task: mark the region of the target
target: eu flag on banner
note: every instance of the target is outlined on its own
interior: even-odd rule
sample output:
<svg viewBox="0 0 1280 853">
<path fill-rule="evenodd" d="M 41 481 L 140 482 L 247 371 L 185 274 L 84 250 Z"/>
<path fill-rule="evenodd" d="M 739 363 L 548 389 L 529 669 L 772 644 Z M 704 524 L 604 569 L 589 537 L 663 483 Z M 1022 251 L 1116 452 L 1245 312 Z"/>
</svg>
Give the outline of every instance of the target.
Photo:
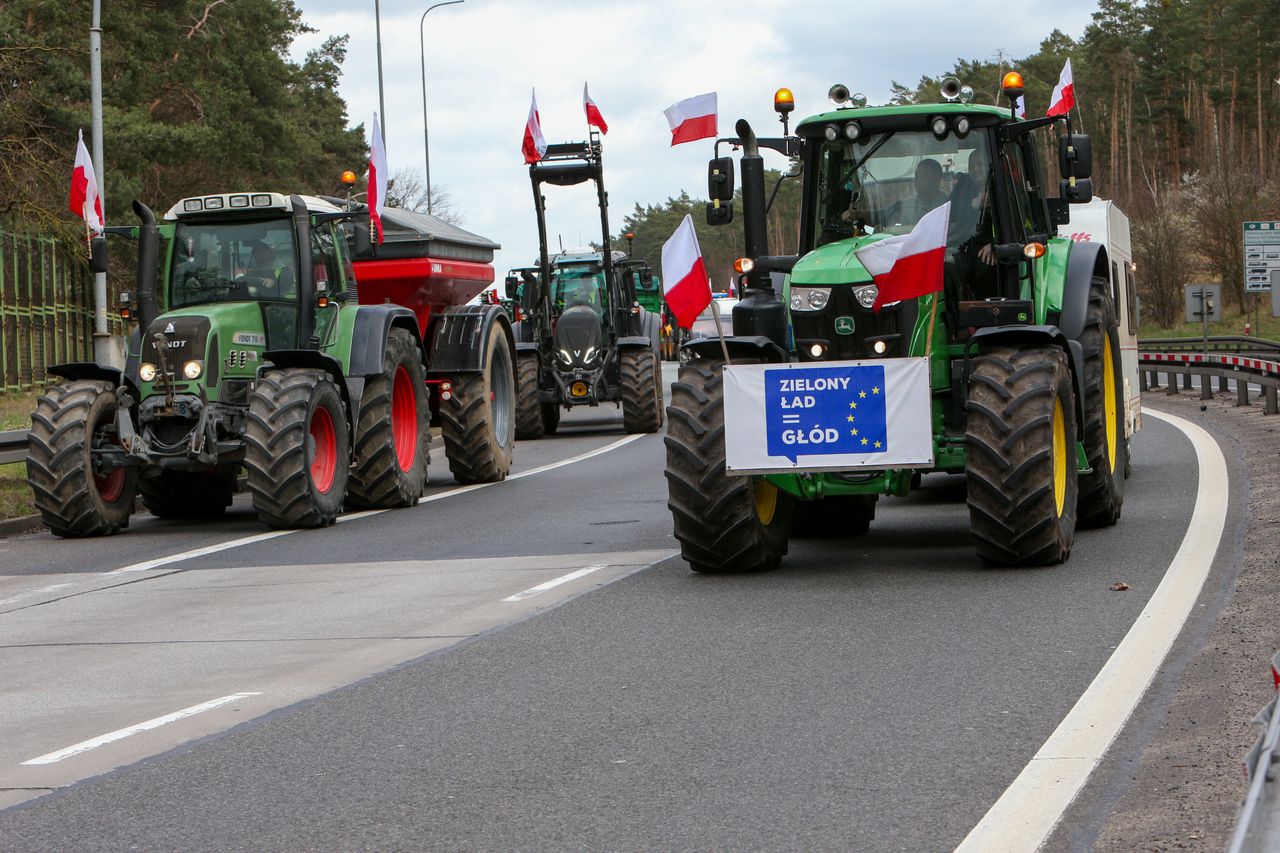
<svg viewBox="0 0 1280 853">
<path fill-rule="evenodd" d="M 798 456 L 820 456 L 842 454 L 883 454 L 889 450 L 887 430 L 885 368 L 880 364 L 872 364 L 764 370 L 767 447 L 769 456 L 782 456 L 796 464 Z"/>
</svg>

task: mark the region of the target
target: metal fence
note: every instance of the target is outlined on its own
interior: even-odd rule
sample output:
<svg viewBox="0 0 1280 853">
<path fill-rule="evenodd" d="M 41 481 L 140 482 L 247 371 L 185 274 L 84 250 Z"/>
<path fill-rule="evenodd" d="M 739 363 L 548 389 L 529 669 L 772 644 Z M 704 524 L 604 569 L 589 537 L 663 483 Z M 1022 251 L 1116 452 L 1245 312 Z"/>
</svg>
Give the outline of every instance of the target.
<svg viewBox="0 0 1280 853">
<path fill-rule="evenodd" d="M 0 391 L 8 392 L 25 390 L 43 384 L 48 366 L 61 362 L 92 359 L 92 280 L 86 260 L 78 255 L 75 246 L 62 239 L 10 233 L 0 229 Z"/>
</svg>

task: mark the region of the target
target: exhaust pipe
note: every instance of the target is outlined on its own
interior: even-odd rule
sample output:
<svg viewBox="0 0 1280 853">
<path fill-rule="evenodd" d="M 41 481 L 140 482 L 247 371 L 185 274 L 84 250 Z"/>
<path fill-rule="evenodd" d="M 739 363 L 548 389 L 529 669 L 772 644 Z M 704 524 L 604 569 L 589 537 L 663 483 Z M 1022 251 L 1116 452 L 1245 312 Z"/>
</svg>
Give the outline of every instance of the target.
<svg viewBox="0 0 1280 853">
<path fill-rule="evenodd" d="M 154 214 L 147 206 L 135 199 L 132 203 L 132 209 L 141 221 L 138 244 L 138 257 L 135 282 L 139 327 L 144 336 L 158 314 L 156 298 L 156 278 L 158 265 L 159 235 Z"/>
</svg>

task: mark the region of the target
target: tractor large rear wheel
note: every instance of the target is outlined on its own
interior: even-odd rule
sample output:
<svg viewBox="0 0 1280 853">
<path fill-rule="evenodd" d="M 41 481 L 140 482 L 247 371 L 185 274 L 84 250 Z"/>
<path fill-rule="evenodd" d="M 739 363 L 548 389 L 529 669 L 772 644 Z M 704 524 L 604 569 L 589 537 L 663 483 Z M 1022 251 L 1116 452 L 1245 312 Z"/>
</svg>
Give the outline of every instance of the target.
<svg viewBox="0 0 1280 853">
<path fill-rule="evenodd" d="M 236 487 L 237 465 L 214 467 L 206 472 L 191 472 L 162 470 L 153 477 L 143 477 L 138 482 L 139 495 L 144 506 L 156 517 L 170 519 L 212 518 L 222 515 L 231 504 Z"/>
<path fill-rule="evenodd" d="M 624 428 L 627 433 L 651 433 L 659 431 L 663 423 L 662 394 L 659 363 L 654 349 L 646 347 L 623 350 L 621 356 L 621 392 Z"/>
<path fill-rule="evenodd" d="M 1125 430 L 1125 406 L 1117 314 L 1107 280 L 1101 277 L 1093 277 L 1085 328 L 1080 339 L 1085 355 L 1085 421 L 1082 439 L 1091 473 L 1080 475 L 1078 520 L 1081 526 L 1106 526 L 1115 524 L 1120 516 L 1123 503 L 1128 452 Z"/>
<path fill-rule="evenodd" d="M 412 506 L 422 494 L 426 480 L 429 448 L 429 413 L 420 351 L 412 335 L 403 329 L 395 328 L 387 336 L 384 358 L 384 373 L 366 379 L 355 436 L 355 464 L 350 477 L 347 506 L 360 508 L 387 508 Z"/>
<path fill-rule="evenodd" d="M 968 448 L 966 471 L 971 528 L 979 555 L 986 563 L 1004 565 L 1038 565 L 1062 562 L 1070 554 L 1076 523 L 1077 485 L 1075 399 L 1066 353 L 1055 347 L 992 347 L 974 359 L 969 388 L 966 436 Z"/>
<path fill-rule="evenodd" d="M 254 508 L 265 523 L 278 528 L 319 527 L 334 523 L 342 507 L 348 482 L 350 453 L 347 420 L 341 395 L 327 372 L 313 369 L 285 369 L 261 375 L 250 401 L 246 433 L 246 467 Z"/>
<path fill-rule="evenodd" d="M 697 359 L 680 368 L 678 381 L 672 385 L 672 401 L 668 410 L 666 475 L 676 538 L 680 541 L 682 555 L 694 571 L 717 573 L 761 571 L 776 568 L 786 552 L 794 499 L 763 478 L 726 474 L 722 362 Z"/>
<path fill-rule="evenodd" d="M 459 374 L 452 376 L 452 398 L 440 404 L 442 433 L 450 469 L 456 481 L 465 484 L 500 481 L 506 478 L 512 463 L 516 415 L 515 368 L 507 339 L 497 324 L 490 327 L 483 360 L 484 372 Z"/>
<path fill-rule="evenodd" d="M 117 402 L 113 385 L 104 381 L 78 380 L 52 387 L 39 399 L 28 437 L 27 471 L 35 505 L 44 523 L 56 536 L 81 537 L 113 534 L 128 524 L 136 492 L 137 468 L 126 467 L 107 470 L 95 462 L 94 451 L 119 444 L 115 423 Z"/>
<path fill-rule="evenodd" d="M 546 430 L 546 404 L 539 404 L 539 380 L 540 360 L 535 352 L 527 352 L 518 356 L 517 383 L 517 395 L 515 411 L 515 439 L 520 440 L 532 440 L 541 438 Z"/>
</svg>

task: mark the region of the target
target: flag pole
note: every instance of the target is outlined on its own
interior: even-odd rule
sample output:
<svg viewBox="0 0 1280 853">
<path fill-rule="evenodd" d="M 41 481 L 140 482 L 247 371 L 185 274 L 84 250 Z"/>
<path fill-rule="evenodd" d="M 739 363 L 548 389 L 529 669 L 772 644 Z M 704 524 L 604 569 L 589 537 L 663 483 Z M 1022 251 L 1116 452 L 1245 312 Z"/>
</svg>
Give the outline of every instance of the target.
<svg viewBox="0 0 1280 853">
<path fill-rule="evenodd" d="M 730 363 L 730 358 L 718 309 L 718 305 L 713 297 L 710 306 L 712 310 L 712 315 L 715 323 L 723 354 L 725 363 Z"/>
<path fill-rule="evenodd" d="M 935 291 L 932 295 L 929 326 L 928 327 L 926 343 L 926 358 L 931 357 L 932 347 L 932 342 L 936 321 L 938 300 L 939 294 L 943 291 Z"/>
</svg>

